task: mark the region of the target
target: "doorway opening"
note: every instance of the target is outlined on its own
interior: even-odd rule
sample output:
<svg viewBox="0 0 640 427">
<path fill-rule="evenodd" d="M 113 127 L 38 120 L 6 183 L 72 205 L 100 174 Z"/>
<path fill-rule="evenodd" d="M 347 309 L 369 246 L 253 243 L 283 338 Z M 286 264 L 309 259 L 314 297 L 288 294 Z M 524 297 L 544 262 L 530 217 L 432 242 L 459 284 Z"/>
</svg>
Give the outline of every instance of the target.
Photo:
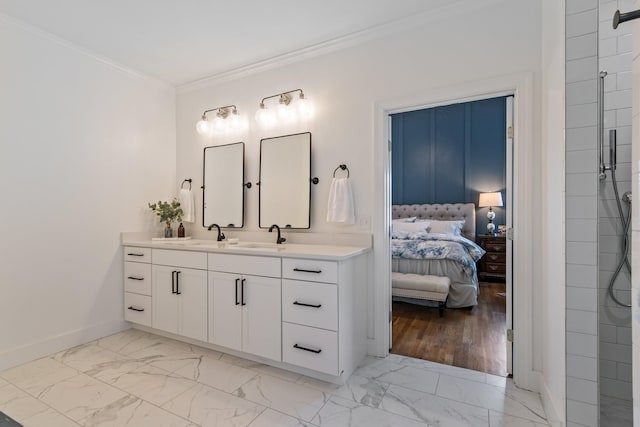
<svg viewBox="0 0 640 427">
<path fill-rule="evenodd" d="M 509 234 L 512 222 L 513 144 L 514 131 L 513 122 L 514 94 L 479 97 L 473 100 L 453 101 L 420 109 L 389 113 L 390 170 L 391 254 L 390 352 L 397 354 L 504 376 L 512 373 L 512 345 L 508 331 L 512 331 L 512 272 L 513 248 Z"/>
</svg>

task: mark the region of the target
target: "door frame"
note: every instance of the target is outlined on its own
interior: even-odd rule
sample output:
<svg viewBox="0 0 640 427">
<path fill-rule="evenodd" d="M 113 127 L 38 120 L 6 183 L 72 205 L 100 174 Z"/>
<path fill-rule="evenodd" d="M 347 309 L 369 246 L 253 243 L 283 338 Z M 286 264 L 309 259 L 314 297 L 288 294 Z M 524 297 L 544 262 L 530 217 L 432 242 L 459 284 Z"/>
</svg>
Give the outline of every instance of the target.
<svg viewBox="0 0 640 427">
<path fill-rule="evenodd" d="M 369 354 L 385 358 L 388 354 L 390 339 L 391 265 L 390 240 L 391 218 L 391 206 L 389 138 L 389 114 L 497 96 L 514 95 L 514 114 L 513 191 L 512 207 L 513 217 L 513 281 L 518 284 L 518 292 L 514 292 L 513 299 L 514 360 L 513 365 L 514 382 L 522 388 L 539 391 L 539 375 L 533 368 L 533 268 L 534 254 L 534 223 L 538 224 L 540 216 L 533 213 L 539 211 L 539 195 L 534 186 L 535 181 L 537 153 L 534 149 L 534 112 L 533 73 L 527 72 L 467 83 L 456 86 L 415 91 L 412 95 L 378 101 L 374 105 L 374 188 L 382 189 L 374 194 L 375 211 L 373 228 L 374 248 L 372 272 L 373 282 L 373 331 L 369 344 Z"/>
</svg>

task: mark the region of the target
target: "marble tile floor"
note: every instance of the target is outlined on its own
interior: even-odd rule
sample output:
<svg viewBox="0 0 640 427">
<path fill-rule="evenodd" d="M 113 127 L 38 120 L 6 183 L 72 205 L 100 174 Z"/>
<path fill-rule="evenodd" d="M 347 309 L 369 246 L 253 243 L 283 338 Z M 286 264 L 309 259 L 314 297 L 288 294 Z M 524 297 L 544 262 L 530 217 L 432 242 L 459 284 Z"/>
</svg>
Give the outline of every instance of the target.
<svg viewBox="0 0 640 427">
<path fill-rule="evenodd" d="M 548 426 L 539 395 L 516 388 L 510 380 L 492 375 L 395 355 L 382 359 L 367 357 L 345 386 L 338 386 L 276 368 L 136 330 L 132 329 L 0 372 L 0 410 L 27 427 L 116 427 L 124 426 L 145 427 L 278 426 L 364 426 L 368 427 L 435 426 L 535 427 Z"/>
</svg>

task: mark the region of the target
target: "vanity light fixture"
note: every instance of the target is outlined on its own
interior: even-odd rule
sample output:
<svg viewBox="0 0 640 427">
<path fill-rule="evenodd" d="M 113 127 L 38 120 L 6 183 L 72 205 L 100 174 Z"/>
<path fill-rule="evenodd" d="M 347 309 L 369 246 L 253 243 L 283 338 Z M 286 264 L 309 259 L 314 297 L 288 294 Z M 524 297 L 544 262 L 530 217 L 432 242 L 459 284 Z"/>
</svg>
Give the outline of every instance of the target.
<svg viewBox="0 0 640 427">
<path fill-rule="evenodd" d="M 263 126 L 268 127 L 274 124 L 278 120 L 285 122 L 290 122 L 299 119 L 305 120 L 310 118 L 313 113 L 312 107 L 301 89 L 296 89 L 263 98 L 260 103 L 255 115 L 255 119 Z M 278 98 L 278 104 L 274 111 L 265 105 L 265 101 L 273 98 Z M 298 97 L 294 99 L 292 95 L 299 91 Z"/>
<path fill-rule="evenodd" d="M 214 132 L 223 132 L 232 129 L 239 129 L 242 125 L 236 105 L 228 105 L 230 106 L 219 107 L 207 110 L 205 110 L 196 125 L 196 131 L 202 135 L 208 135 Z M 214 119 L 210 121 L 207 117 L 207 113 L 214 112 L 216 112 Z"/>
</svg>

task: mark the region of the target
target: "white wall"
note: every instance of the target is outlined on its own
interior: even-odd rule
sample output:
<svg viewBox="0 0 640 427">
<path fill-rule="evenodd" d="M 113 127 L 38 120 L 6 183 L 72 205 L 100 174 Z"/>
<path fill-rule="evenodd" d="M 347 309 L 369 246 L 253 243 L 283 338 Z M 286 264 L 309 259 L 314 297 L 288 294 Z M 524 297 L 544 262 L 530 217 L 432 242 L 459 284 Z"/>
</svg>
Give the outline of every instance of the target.
<svg viewBox="0 0 640 427">
<path fill-rule="evenodd" d="M 541 389 L 546 411 L 550 421 L 559 422 L 565 420 L 565 264 L 564 185 L 558 185 L 564 181 L 565 147 L 564 135 L 565 115 L 564 101 L 565 97 L 565 52 L 564 45 L 565 13 L 565 1 L 551 0 L 543 0 L 542 5 L 542 151 L 542 192 L 545 196 L 542 200 L 542 257 L 543 279 L 541 285 L 543 308 L 543 382 Z"/>
<path fill-rule="evenodd" d="M 372 217 L 372 224 L 381 224 L 382 220 L 374 216 L 375 193 L 383 190 L 374 186 L 374 104 L 391 99 L 415 99 L 415 94 L 445 87 L 453 87 L 471 82 L 519 72 L 534 71 L 539 89 L 540 54 L 540 6 L 536 1 L 494 1 L 427 22 L 360 45 L 226 82 L 213 82 L 179 90 L 177 98 L 177 179 L 192 178 L 197 189 L 202 183 L 202 149 L 206 146 L 243 140 L 246 144 L 246 175 L 248 181 L 257 182 L 259 166 L 259 140 L 265 137 L 308 130 L 313 133 L 313 173 L 320 178 L 320 184 L 312 189 L 312 232 L 371 232 L 377 230 L 362 230 L 357 227 L 340 227 L 325 222 L 327 196 L 332 172 L 339 163 L 346 163 L 349 167 L 355 192 L 357 215 Z M 286 127 L 266 132 L 254 125 L 253 115 L 262 97 L 301 87 L 316 106 L 316 117 L 307 126 Z M 195 124 L 204 109 L 236 103 L 241 113 L 249 116 L 251 128 L 243 134 L 206 139 L 195 134 Z M 258 191 L 255 187 L 247 192 L 245 229 L 257 231 L 258 215 Z M 536 330 L 534 367 L 542 369 L 541 332 Z M 533 323 L 537 329 L 542 323 L 541 304 L 536 304 Z M 532 113 L 533 129 L 539 129 L 539 110 Z M 540 301 L 540 286 L 536 286 L 534 301 Z M 383 279 L 379 279 L 371 286 L 384 286 Z M 540 263 L 540 257 L 536 254 L 533 259 Z"/>
<path fill-rule="evenodd" d="M 0 16 L 0 187 L 2 191 L 0 262 L 0 369 L 124 328 L 122 309 L 122 252 L 119 247 L 120 231 L 147 229 L 153 218 L 146 213 L 146 203 L 175 193 L 175 90 L 160 83 L 124 71 L 52 39 L 40 32 Z"/>
</svg>

